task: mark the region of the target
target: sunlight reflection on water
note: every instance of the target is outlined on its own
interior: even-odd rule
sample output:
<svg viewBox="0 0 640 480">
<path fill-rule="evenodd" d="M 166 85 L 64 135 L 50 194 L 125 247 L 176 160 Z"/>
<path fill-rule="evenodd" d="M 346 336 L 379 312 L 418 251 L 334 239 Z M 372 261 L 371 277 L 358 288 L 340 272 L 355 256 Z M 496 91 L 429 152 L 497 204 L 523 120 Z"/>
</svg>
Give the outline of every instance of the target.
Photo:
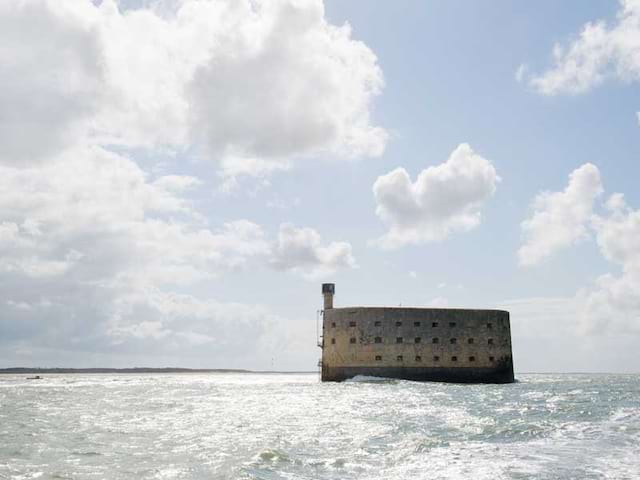
<svg viewBox="0 0 640 480">
<path fill-rule="evenodd" d="M 339 479 L 362 478 L 401 479 L 415 478 L 448 479 L 467 477 L 477 479 L 639 478 L 640 464 L 640 375 L 519 375 L 520 382 L 512 385 L 458 385 L 363 378 L 340 384 L 320 383 L 316 374 L 224 374 L 50 375 L 36 383 L 17 376 L 0 376 L 0 478 L 48 478 L 189 479 L 204 478 L 255 479 Z"/>
</svg>

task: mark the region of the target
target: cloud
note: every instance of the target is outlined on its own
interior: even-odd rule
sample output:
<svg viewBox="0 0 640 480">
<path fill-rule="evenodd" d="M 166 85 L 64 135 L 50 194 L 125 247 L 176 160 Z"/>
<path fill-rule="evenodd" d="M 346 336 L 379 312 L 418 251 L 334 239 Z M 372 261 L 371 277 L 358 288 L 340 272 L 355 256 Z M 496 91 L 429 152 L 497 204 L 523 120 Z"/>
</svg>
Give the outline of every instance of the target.
<svg viewBox="0 0 640 480">
<path fill-rule="evenodd" d="M 189 294 L 229 272 L 263 266 L 313 278 L 356 266 L 348 242 L 322 242 L 317 231 L 283 224 L 277 239 L 270 238 L 258 224 L 243 218 L 212 226 L 192 201 L 203 182 L 189 175 L 151 175 L 132 160 L 132 155 L 169 158 L 174 162 L 204 158 L 217 164 L 224 189 L 233 190 L 244 176 L 265 178 L 275 171 L 291 168 L 296 162 L 325 152 L 343 158 L 381 155 L 387 140 L 386 131 L 372 124 L 370 114 L 374 100 L 383 88 L 383 76 L 372 50 L 353 38 L 349 25 L 333 26 L 325 17 L 322 0 L 290 0 L 148 1 L 145 7 L 123 10 L 116 0 L 29 0 L 0 3 L 0 295 L 0 349 L 6 352 L 46 352 L 50 359 L 70 352 L 136 354 L 154 353 L 181 361 L 185 348 L 207 358 L 264 354 L 275 342 L 269 327 L 276 317 L 265 307 L 218 302 Z"/>
<path fill-rule="evenodd" d="M 628 207 L 621 194 L 613 194 L 607 202 L 608 215 L 595 217 L 593 225 L 600 250 L 606 259 L 621 267 L 622 271 L 619 275 L 609 273 L 598 278 L 596 285 L 586 290 L 587 296 L 587 306 L 585 310 L 585 328 L 598 333 L 604 329 L 611 329 L 625 333 L 640 334 L 640 242 L 640 210 L 634 210 Z"/>
<path fill-rule="evenodd" d="M 500 180 L 493 165 L 487 160 L 475 153 L 468 144 L 461 144 L 452 153 L 446 162 L 423 170 L 414 183 L 405 169 L 398 168 L 378 178 L 372 187 L 377 206 L 376 213 L 389 228 L 389 232 L 376 241 L 381 247 L 389 249 L 397 248 L 409 244 L 418 244 L 443 240 L 453 233 L 470 231 L 481 223 L 481 207 L 495 192 L 497 184 Z"/>
<path fill-rule="evenodd" d="M 126 351 L 155 344 L 166 353 L 177 354 L 188 351 L 187 356 L 205 358 L 210 362 L 225 365 L 233 364 L 244 365 L 237 360 L 247 355 L 255 363 L 257 359 L 265 364 L 269 358 L 286 346 L 288 335 L 276 326 L 287 320 L 273 314 L 261 306 L 198 299 L 192 295 L 149 289 L 120 299 L 115 313 L 106 325 L 109 336 L 113 339 L 113 348 Z"/>
<path fill-rule="evenodd" d="M 371 123 L 370 112 L 374 98 L 382 91 L 383 78 L 374 53 L 364 44 L 353 39 L 349 25 L 335 26 L 326 21 L 322 0 L 222 0 L 214 2 L 184 0 L 167 9 L 153 2 L 151 7 L 122 11 L 114 0 L 46 0 L 2 3 L 0 15 L 0 164 L 25 165 L 48 159 L 65 148 L 81 142 L 97 145 L 187 152 L 212 159 L 221 167 L 224 181 L 231 186 L 236 176 L 265 176 L 274 171 L 288 168 L 294 161 L 326 151 L 343 158 L 381 155 L 387 140 L 387 132 Z"/>
<path fill-rule="evenodd" d="M 611 194 L 604 204 L 604 213 L 594 214 L 594 203 L 602 192 L 599 170 L 594 165 L 585 164 L 571 174 L 568 187 L 562 192 L 540 194 L 536 199 L 534 216 L 522 224 L 527 240 L 518 252 L 521 264 L 533 265 L 558 250 L 569 246 L 581 239 L 594 234 L 600 251 L 604 258 L 621 269 L 620 273 L 608 273 L 600 276 L 593 282 L 583 287 L 571 298 L 539 301 L 535 299 L 527 299 L 519 302 L 538 304 L 551 308 L 556 304 L 564 309 L 565 324 L 569 321 L 571 331 L 584 335 L 615 335 L 640 334 L 640 230 L 640 210 L 634 210 L 627 205 L 623 195 L 619 193 Z"/>
<path fill-rule="evenodd" d="M 376 156 L 382 154 L 387 136 L 384 130 L 370 125 L 370 102 L 382 89 L 382 75 L 373 52 L 362 43 L 351 40 L 351 31 L 348 26 L 336 27 L 326 22 L 322 2 L 259 1 L 257 9 L 247 2 L 232 15 L 225 33 L 227 43 L 233 47 L 215 52 L 205 64 L 198 67 L 188 88 L 193 109 L 192 128 L 214 155 L 234 159 L 228 169 L 257 157 L 281 163 L 296 156 L 326 151 L 347 156 Z"/>
<path fill-rule="evenodd" d="M 638 339 L 609 328 L 589 332 L 585 331 L 582 319 L 585 307 L 585 297 L 579 291 L 576 295 L 568 297 L 548 297 L 530 298 L 507 301 L 496 307 L 510 311 L 512 336 L 516 365 L 518 372 L 609 372 L 613 371 L 637 373 L 638 351 L 633 347 Z M 544 354 L 541 354 L 541 345 L 544 345 Z"/>
<path fill-rule="evenodd" d="M 249 258 L 268 253 L 268 245 L 261 228 L 245 219 L 228 223 L 218 232 L 201 225 L 202 220 L 185 198 L 174 193 L 198 183 L 191 177 L 169 176 L 150 181 L 142 170 L 127 158 L 96 147 L 88 147 L 68 151 L 46 165 L 27 168 L 0 167 L 0 239 L 3 247 L 0 253 L 0 270 L 5 288 L 17 291 L 5 292 L 4 299 L 19 295 L 31 281 L 34 295 L 45 295 L 43 277 L 50 278 L 52 284 L 66 285 L 70 291 L 77 291 L 77 286 L 126 290 L 166 284 L 184 284 L 200 279 L 214 277 L 227 270 L 241 267 Z"/>
<path fill-rule="evenodd" d="M 514 76 L 517 82 L 519 83 L 523 81 L 526 77 L 527 72 L 529 67 L 525 64 L 520 64 L 517 69 Z"/>
<path fill-rule="evenodd" d="M 323 246 L 321 238 L 317 231 L 310 228 L 298 228 L 291 224 L 285 223 L 280 226 L 278 237 L 272 250 L 270 262 L 272 266 L 278 270 L 289 271 L 300 274 L 306 278 L 312 280 L 323 278 L 334 273 L 340 269 L 357 267 L 356 262 L 352 254 L 352 246 L 346 242 L 332 242 Z"/>
<path fill-rule="evenodd" d="M 93 8 L 83 2 L 47 1 L 0 1 L 0 164 L 21 165 L 42 162 L 75 142 L 77 137 L 85 134 L 89 124 L 99 111 L 105 84 L 102 49 L 98 38 L 85 18 Z"/>
<path fill-rule="evenodd" d="M 175 193 L 198 183 L 193 177 L 167 176 L 150 182 L 143 171 L 129 159 L 97 147 L 69 150 L 45 166 L 25 169 L 2 168 L 0 174 L 0 220 L 19 226 L 14 243 L 1 254 L 0 265 L 15 272 L 26 271 L 22 266 L 35 263 L 54 265 L 58 262 L 69 263 L 69 252 L 80 251 L 79 269 L 90 268 L 89 276 L 112 276 L 116 271 L 119 278 L 137 279 L 141 284 L 165 280 L 183 281 L 214 276 L 219 272 L 242 264 L 249 256 L 266 253 L 267 245 L 260 227 L 245 220 L 228 223 L 221 232 L 214 232 L 200 225 L 202 220 L 186 199 Z"/>
<path fill-rule="evenodd" d="M 280 341 L 271 334 L 270 325 L 278 318 L 265 307 L 224 303 L 187 294 L 183 290 L 234 271 L 267 265 L 311 278 L 355 265 L 349 244 L 337 242 L 321 245 L 318 232 L 283 225 L 278 240 L 270 240 L 259 225 L 244 219 L 228 222 L 218 228 L 210 228 L 189 201 L 188 193 L 199 186 L 198 180 L 188 176 L 169 175 L 151 178 L 130 159 L 95 146 L 68 150 L 46 164 L 26 168 L 0 167 L 0 274 L 0 344 L 5 351 L 17 351 L 25 347 L 40 351 L 48 349 L 60 352 L 92 352 L 118 354 L 178 355 L 187 347 L 196 358 L 224 361 L 224 354 L 237 356 L 225 363 L 229 364 L 246 355 L 253 366 L 264 360 L 270 347 Z M 213 341 L 216 346 L 215 352 L 207 352 Z"/>
<path fill-rule="evenodd" d="M 520 265 L 527 266 L 535 265 L 558 250 L 568 247 L 588 236 L 587 226 L 593 211 L 594 200 L 603 192 L 599 169 L 592 164 L 587 163 L 570 173 L 568 185 L 563 192 L 542 192 L 537 195 L 533 203 L 533 216 L 521 223 L 524 239 L 524 243 L 518 251 L 518 257 Z"/>
<path fill-rule="evenodd" d="M 547 95 L 552 95 L 564 93 L 575 94 L 584 93 L 599 85 L 609 78 L 616 78 L 627 82 L 640 80 L 640 3 L 636 0 L 621 0 L 616 22 L 611 26 L 602 20 L 585 24 L 578 37 L 566 47 L 556 44 L 553 49 L 554 67 L 540 75 L 530 78 L 529 83 L 540 92 Z"/>
</svg>

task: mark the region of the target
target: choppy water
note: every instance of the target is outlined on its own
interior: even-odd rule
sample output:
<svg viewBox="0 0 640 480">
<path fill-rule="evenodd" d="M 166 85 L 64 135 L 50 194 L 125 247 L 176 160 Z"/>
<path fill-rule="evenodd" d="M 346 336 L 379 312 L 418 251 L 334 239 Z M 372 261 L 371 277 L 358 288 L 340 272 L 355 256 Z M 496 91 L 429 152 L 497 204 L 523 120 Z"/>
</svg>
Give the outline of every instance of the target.
<svg viewBox="0 0 640 480">
<path fill-rule="evenodd" d="M 457 385 L 395 381 L 358 381 L 340 384 L 320 384 L 316 375 L 234 374 L 181 374 L 173 375 L 87 375 L 51 376 L 39 381 L 28 381 L 21 377 L 0 377 L 0 478 L 219 479 L 529 479 L 640 479 L 640 376 L 606 375 L 519 375 L 519 383 L 511 385 Z"/>
</svg>

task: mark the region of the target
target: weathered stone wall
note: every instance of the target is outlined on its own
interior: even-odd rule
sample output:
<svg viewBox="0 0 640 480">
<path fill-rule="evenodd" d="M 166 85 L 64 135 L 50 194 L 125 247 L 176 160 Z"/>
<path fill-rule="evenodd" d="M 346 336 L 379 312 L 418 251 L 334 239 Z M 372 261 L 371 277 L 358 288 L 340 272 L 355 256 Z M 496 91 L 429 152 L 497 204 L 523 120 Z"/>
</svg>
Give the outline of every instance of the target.
<svg viewBox="0 0 640 480">
<path fill-rule="evenodd" d="M 491 382 L 504 383 L 513 381 L 513 371 L 509 313 L 505 311 L 487 310 L 408 308 L 349 307 L 324 310 L 323 327 L 322 380 L 341 380 L 357 375 L 378 375 L 409 379 L 466 382 Z"/>
</svg>

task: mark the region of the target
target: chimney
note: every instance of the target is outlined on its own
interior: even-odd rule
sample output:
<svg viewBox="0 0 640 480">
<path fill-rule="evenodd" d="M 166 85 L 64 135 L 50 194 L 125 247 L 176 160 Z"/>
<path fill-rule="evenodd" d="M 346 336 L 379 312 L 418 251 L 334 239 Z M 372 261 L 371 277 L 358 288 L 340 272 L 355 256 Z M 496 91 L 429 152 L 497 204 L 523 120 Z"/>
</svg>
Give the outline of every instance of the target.
<svg viewBox="0 0 640 480">
<path fill-rule="evenodd" d="M 335 284 L 331 283 L 322 284 L 322 292 L 324 299 L 324 310 L 333 309 L 333 298 L 335 291 Z"/>
</svg>

